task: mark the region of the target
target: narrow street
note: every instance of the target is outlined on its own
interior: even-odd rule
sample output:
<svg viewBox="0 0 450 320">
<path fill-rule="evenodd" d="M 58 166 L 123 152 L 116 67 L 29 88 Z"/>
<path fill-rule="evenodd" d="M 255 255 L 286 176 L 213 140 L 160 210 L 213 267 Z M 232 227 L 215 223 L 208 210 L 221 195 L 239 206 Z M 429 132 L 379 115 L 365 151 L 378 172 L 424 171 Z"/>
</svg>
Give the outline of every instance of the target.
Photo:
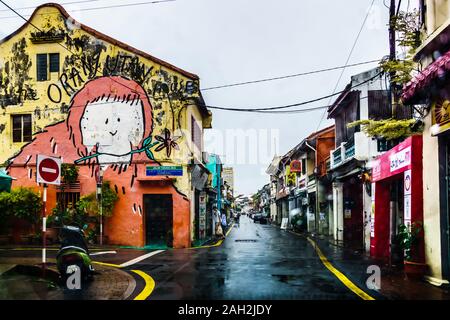
<svg viewBox="0 0 450 320">
<path fill-rule="evenodd" d="M 22 266 L 38 266 L 41 256 L 41 249 L 37 247 L 0 247 L 0 299 L 81 300 L 97 299 L 156 300 L 334 300 L 450 299 L 449 292 L 422 282 L 409 281 L 403 276 L 382 274 L 380 291 L 367 288 L 368 267 L 376 263 L 368 257 L 334 245 L 326 240 L 313 239 L 281 229 L 274 225 L 254 223 L 250 218 L 242 215 L 239 225 L 235 224 L 228 230 L 226 239 L 209 245 L 187 249 L 152 250 L 106 247 L 95 247 L 90 249 L 96 272 L 93 281 L 83 284 L 82 290 L 67 290 L 54 282 L 47 286 L 42 280 L 19 274 L 7 275 L 8 268 L 15 264 Z M 49 268 L 53 270 L 57 247 L 48 250 Z"/>
<path fill-rule="evenodd" d="M 125 268 L 127 270 L 140 270 L 151 276 L 156 284 L 149 298 L 154 299 L 262 299 L 266 300 L 283 299 L 361 299 L 325 267 L 312 245 L 304 238 L 270 225 L 255 223 L 244 215 L 239 225 L 235 224 L 224 242 L 219 246 L 165 251 Z M 108 263 L 121 264 L 129 258 L 129 253 L 119 251 L 117 255 L 98 256 L 98 260 Z M 131 298 L 143 290 L 145 285 L 142 277 L 136 276 L 137 283 L 135 292 Z M 364 276 L 366 270 L 362 265 L 352 269 L 354 275 Z M 370 295 L 376 294 L 373 290 Z M 357 286 L 362 286 L 363 282 Z"/>
<path fill-rule="evenodd" d="M 122 264 L 121 271 L 127 271 L 137 281 L 133 291 L 126 299 L 133 299 L 143 292 L 150 294 L 147 299 L 221 299 L 252 299 L 256 300 L 297 299 L 315 300 L 330 299 L 361 299 L 324 266 L 312 245 L 304 238 L 268 224 L 255 223 L 246 216 L 242 216 L 239 225 L 234 225 L 221 245 L 216 246 L 162 251 L 162 252 L 140 250 L 118 249 L 116 253 L 100 254 L 105 251 L 93 250 L 92 257 L 97 263 L 96 268 L 116 269 Z M 39 258 L 40 250 L 0 250 L 0 258 L 3 262 L 8 260 L 22 261 Z M 365 273 L 364 269 L 354 267 L 354 274 Z M 155 284 L 144 280 L 142 274 L 150 276 Z M 77 299 L 84 299 L 83 290 L 75 295 Z M 64 299 L 71 298 L 72 294 L 65 293 Z M 52 250 L 49 255 L 54 256 L 57 250 Z M 95 276 L 91 287 L 99 279 Z"/>
<path fill-rule="evenodd" d="M 175 305 L 186 299 L 199 308 L 184 303 L 178 316 L 211 316 L 210 300 L 234 311 L 222 315 L 272 316 L 268 302 L 279 304 L 288 299 L 296 313 L 304 312 L 296 300 L 314 301 L 423 300 L 450 300 L 450 27 L 450 1 L 439 0 L 327 1 L 270 0 L 248 1 L 168 0 L 146 1 L 92 0 L 74 1 L 0 0 L 0 69 L 0 300 L 146 300 L 161 307 L 164 299 Z M 250 301 L 248 313 L 238 301 Z"/>
<path fill-rule="evenodd" d="M 145 261 L 134 267 L 149 273 L 155 280 L 157 284 L 155 289 L 151 296 L 152 299 L 259 299 L 267 300 L 280 299 L 360 299 L 346 287 L 323 265 L 314 249 L 307 240 L 269 225 L 256 224 L 248 218 L 243 215 L 239 226 L 235 225 L 221 247 L 187 250 L 177 250 L 169 251 Z"/>
</svg>

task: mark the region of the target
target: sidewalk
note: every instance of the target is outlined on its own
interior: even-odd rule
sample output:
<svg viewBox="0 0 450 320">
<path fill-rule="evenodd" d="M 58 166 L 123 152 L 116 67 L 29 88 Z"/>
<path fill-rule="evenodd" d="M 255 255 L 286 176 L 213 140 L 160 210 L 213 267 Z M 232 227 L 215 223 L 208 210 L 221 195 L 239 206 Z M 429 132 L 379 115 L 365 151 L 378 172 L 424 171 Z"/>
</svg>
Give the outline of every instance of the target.
<svg viewBox="0 0 450 320">
<path fill-rule="evenodd" d="M 377 299 L 400 300 L 450 300 L 450 288 L 437 287 L 423 280 L 409 280 L 403 272 L 404 271 L 394 270 L 374 259 L 364 253 L 356 251 L 342 245 L 342 243 L 337 243 L 327 237 L 317 238 L 310 235 L 296 233 L 298 236 L 305 237 L 307 236 L 317 244 L 323 253 L 332 264 L 362 289 Z M 381 272 L 381 286 L 380 290 L 371 290 L 367 288 L 366 282 L 372 272 L 368 273 L 368 267 L 372 265 L 380 266 Z"/>
<path fill-rule="evenodd" d="M 93 281 L 83 284 L 84 289 L 75 291 L 65 289 L 58 279 L 59 277 L 54 260 L 49 260 L 48 267 L 45 278 L 41 277 L 40 263 L 40 258 L 2 258 L 0 266 L 1 273 L 0 276 L 0 299 L 29 300 L 118 300 L 127 299 L 135 289 L 136 283 L 133 277 L 129 274 L 116 268 L 112 268 L 99 265 L 95 265 L 95 272 Z"/>
</svg>

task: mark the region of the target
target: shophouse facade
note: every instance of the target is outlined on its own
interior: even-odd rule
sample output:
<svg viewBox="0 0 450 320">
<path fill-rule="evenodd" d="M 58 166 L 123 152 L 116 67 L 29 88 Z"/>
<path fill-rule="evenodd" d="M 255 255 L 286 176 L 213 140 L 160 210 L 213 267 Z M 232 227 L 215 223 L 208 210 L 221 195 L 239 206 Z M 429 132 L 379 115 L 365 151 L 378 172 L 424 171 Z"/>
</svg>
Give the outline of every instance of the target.
<svg viewBox="0 0 450 320">
<path fill-rule="evenodd" d="M 328 118 L 335 119 L 335 142 L 336 148 L 330 151 L 330 178 L 332 182 L 333 214 L 332 233 L 335 240 L 341 242 L 357 250 L 369 252 L 370 248 L 370 223 L 371 201 L 370 179 L 368 175 L 371 171 L 371 161 L 385 150 L 383 144 L 379 141 L 368 136 L 357 127 L 348 127 L 349 123 L 359 120 L 369 119 L 378 120 L 391 118 L 391 109 L 388 90 L 386 86 L 388 82 L 378 67 L 371 70 L 352 76 L 351 81 L 328 109 Z"/>
<path fill-rule="evenodd" d="M 422 45 L 416 50 L 414 59 L 418 64 L 420 72 L 414 75 L 413 79 L 403 87 L 402 102 L 406 105 L 412 105 L 421 115 L 424 126 L 422 138 L 423 150 L 423 173 L 422 177 L 423 199 L 424 253 L 424 261 L 428 267 L 426 278 L 430 283 L 437 285 L 448 285 L 450 278 L 450 197 L 448 183 L 450 172 L 450 122 L 449 115 L 450 107 L 450 37 L 450 2 L 442 0 L 419 1 L 422 25 L 421 32 Z"/>
<path fill-rule="evenodd" d="M 194 223 L 198 210 L 199 192 L 204 188 L 208 173 L 202 159 L 204 129 L 211 127 L 211 114 L 205 107 L 199 88 L 199 77 L 192 74 L 77 22 L 59 4 L 46 4 L 37 8 L 25 24 L 13 33 L 0 41 L 0 102 L 3 112 L 0 116 L 0 160 L 14 179 L 13 188 L 22 186 L 40 189 L 36 182 L 36 155 L 42 154 L 61 158 L 62 162 L 79 166 L 79 180 L 75 189 L 66 191 L 79 197 L 96 191 L 95 171 L 103 171 L 103 179 L 108 181 L 119 197 L 112 216 L 105 224 L 105 232 L 111 244 L 138 246 L 165 244 L 178 248 L 189 247 L 195 238 Z M 56 205 L 59 189 L 49 185 L 46 210 L 49 214 Z"/>
</svg>

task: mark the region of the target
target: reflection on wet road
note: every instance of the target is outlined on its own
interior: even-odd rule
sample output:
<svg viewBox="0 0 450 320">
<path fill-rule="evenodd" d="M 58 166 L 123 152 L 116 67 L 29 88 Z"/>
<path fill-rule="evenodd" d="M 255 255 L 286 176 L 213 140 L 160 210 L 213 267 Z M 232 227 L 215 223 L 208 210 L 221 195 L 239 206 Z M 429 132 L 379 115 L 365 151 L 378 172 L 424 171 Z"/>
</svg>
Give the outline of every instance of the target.
<svg viewBox="0 0 450 320">
<path fill-rule="evenodd" d="M 155 299 L 360 299 L 345 286 L 328 270 L 323 265 L 314 249 L 306 239 L 296 236 L 269 225 L 256 224 L 246 217 L 242 217 L 240 225 L 235 227 L 221 246 L 212 248 L 192 250 L 175 250 L 167 251 L 163 254 L 144 261 L 134 267 L 149 273 L 156 280 L 156 286 L 150 298 Z"/>
<path fill-rule="evenodd" d="M 103 299 L 109 297 L 116 299 L 227 299 L 235 300 L 246 299 L 362 299 L 367 291 L 372 297 L 375 292 L 369 292 L 365 286 L 367 265 L 371 262 L 351 260 L 345 251 L 329 245 L 320 244 L 322 250 L 316 249 L 312 240 L 310 244 L 307 239 L 270 225 L 262 225 L 242 216 L 240 224 L 234 226 L 226 239 L 218 244 L 201 248 L 166 250 L 142 250 L 118 248 L 97 248 L 92 250 L 98 273 L 94 277 L 94 281 L 86 286 L 79 292 L 61 292 L 60 287 L 49 290 L 39 289 L 43 293 L 33 298 L 56 299 Z M 40 248 L 0 250 L 0 262 L 14 264 L 35 264 L 39 262 Z M 49 250 L 49 259 L 53 262 L 57 249 Z M 27 290 L 18 286 L 18 292 L 37 292 L 34 287 Z M 9 297 L 15 289 L 9 285 Z M 375 295 L 377 299 L 382 297 Z"/>
</svg>

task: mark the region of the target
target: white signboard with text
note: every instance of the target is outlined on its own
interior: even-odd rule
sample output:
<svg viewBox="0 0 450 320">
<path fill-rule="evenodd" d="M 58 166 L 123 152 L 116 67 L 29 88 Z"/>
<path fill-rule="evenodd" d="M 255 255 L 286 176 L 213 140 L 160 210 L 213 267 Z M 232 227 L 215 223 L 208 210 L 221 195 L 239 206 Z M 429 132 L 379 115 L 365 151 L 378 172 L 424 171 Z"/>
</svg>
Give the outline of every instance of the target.
<svg viewBox="0 0 450 320">
<path fill-rule="evenodd" d="M 410 225 L 411 223 L 411 193 L 412 183 L 411 170 L 408 170 L 404 172 L 404 224 L 406 225 Z"/>
</svg>

